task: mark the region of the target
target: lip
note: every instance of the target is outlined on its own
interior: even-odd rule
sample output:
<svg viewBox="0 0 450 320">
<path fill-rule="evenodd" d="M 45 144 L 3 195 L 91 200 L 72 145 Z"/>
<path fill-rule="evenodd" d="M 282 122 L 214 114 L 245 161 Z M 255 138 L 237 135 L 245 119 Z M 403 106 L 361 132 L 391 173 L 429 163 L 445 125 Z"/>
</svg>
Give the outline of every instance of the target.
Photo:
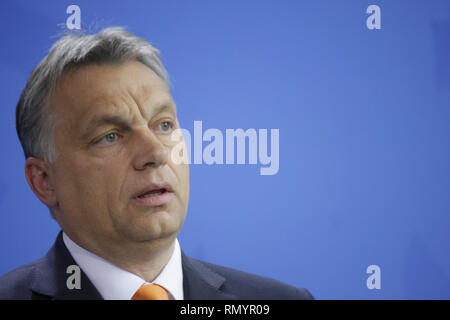
<svg viewBox="0 0 450 320">
<path fill-rule="evenodd" d="M 135 203 L 141 206 L 150 207 L 154 207 L 163 205 L 167 204 L 172 200 L 173 196 L 173 188 L 167 183 L 163 183 L 159 184 L 152 184 L 144 188 L 140 191 L 136 193 L 133 199 Z M 152 195 L 145 197 L 139 197 L 152 192 L 160 190 L 163 192 L 157 195 Z"/>
</svg>

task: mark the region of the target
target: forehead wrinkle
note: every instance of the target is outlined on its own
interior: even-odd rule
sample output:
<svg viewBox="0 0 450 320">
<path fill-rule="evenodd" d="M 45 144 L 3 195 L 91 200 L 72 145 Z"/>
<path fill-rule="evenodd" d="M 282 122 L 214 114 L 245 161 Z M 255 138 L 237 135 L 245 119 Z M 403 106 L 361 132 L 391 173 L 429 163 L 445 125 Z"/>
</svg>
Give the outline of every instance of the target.
<svg viewBox="0 0 450 320">
<path fill-rule="evenodd" d="M 155 115 L 159 113 L 165 107 L 171 107 L 176 115 L 176 109 L 173 101 L 169 93 L 165 89 L 163 90 L 157 86 L 153 87 L 147 84 L 143 83 L 134 91 L 130 90 L 129 93 L 138 109 L 143 119 L 149 120 Z"/>
<path fill-rule="evenodd" d="M 131 126 L 135 120 L 131 115 L 130 108 L 124 107 L 124 96 L 121 94 L 103 94 L 97 96 L 89 101 L 90 105 L 95 108 L 94 112 L 92 113 L 89 112 L 86 121 L 82 121 L 83 125 L 80 129 L 81 132 L 83 132 L 83 136 L 87 135 L 93 131 L 96 127 L 100 119 L 104 117 L 119 117 L 124 123 L 128 123 L 129 126 Z"/>
<path fill-rule="evenodd" d="M 137 108 L 138 111 L 139 109 L 139 113 L 143 119 L 147 119 L 144 106 L 142 104 L 139 100 L 139 92 L 138 94 L 139 89 L 137 89 L 135 93 L 131 90 L 129 90 L 129 95 L 134 104 Z M 142 87 L 143 87 L 143 85 L 139 86 Z M 131 112 L 131 107 L 130 110 Z M 144 100 L 145 102 L 145 99 Z"/>
<path fill-rule="evenodd" d="M 137 122 L 139 117 L 137 116 L 136 105 L 138 110 L 139 107 L 129 88 L 124 88 L 123 90 L 119 90 L 107 95 L 102 97 L 102 102 L 106 104 L 106 110 L 113 113 L 124 115 L 125 119 L 129 119 L 130 124 Z"/>
<path fill-rule="evenodd" d="M 135 79 L 128 83 L 120 82 L 113 86 L 107 87 L 89 100 L 89 105 L 95 106 L 104 111 L 123 114 L 134 124 L 141 121 L 146 123 L 160 111 L 160 107 L 167 106 L 176 115 L 176 109 L 175 104 L 170 94 L 162 83 L 156 82 L 152 79 L 147 79 L 141 80 Z"/>
<path fill-rule="evenodd" d="M 124 92 L 119 95 L 119 98 L 121 102 L 120 105 L 122 105 L 126 108 L 123 109 L 126 109 L 126 113 L 129 118 L 134 123 L 138 121 L 138 115 L 139 113 L 135 111 L 137 105 L 137 109 L 139 110 L 139 106 L 137 102 L 132 93 L 132 91 L 128 88 L 124 90 Z"/>
<path fill-rule="evenodd" d="M 107 112 L 106 113 L 122 114 L 126 113 L 123 111 L 128 111 L 129 108 L 123 108 L 124 103 L 126 106 L 126 102 L 121 95 L 103 95 L 103 96 L 96 97 L 94 106 L 98 107 L 101 113 Z"/>
</svg>

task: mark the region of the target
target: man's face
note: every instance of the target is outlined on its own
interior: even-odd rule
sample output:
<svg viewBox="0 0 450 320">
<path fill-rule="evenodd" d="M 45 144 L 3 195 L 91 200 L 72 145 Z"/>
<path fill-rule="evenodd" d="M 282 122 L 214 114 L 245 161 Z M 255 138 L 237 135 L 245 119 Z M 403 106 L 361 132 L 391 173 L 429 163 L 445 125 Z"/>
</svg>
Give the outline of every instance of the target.
<svg viewBox="0 0 450 320">
<path fill-rule="evenodd" d="M 52 166 L 51 178 L 56 194 L 58 205 L 55 210 L 56 218 L 66 232 L 79 239 L 100 243 L 142 242 L 155 239 L 174 238 L 183 224 L 187 211 L 189 192 L 189 169 L 187 164 L 176 165 L 171 159 L 171 150 L 178 142 L 171 140 L 171 132 L 178 127 L 176 107 L 162 80 L 150 69 L 135 60 L 118 65 L 94 65 L 81 67 L 65 74 L 50 100 L 51 112 L 55 112 L 56 122 L 54 138 L 57 157 Z"/>
</svg>

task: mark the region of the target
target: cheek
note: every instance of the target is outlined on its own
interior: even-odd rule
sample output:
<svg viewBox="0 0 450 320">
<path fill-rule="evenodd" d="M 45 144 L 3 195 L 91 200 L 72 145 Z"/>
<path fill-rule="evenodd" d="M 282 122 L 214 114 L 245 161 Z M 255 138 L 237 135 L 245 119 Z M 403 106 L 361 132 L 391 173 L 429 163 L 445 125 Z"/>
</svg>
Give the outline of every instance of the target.
<svg viewBox="0 0 450 320">
<path fill-rule="evenodd" d="M 177 175 L 179 179 L 180 192 L 183 196 L 185 202 L 187 203 L 189 196 L 189 166 L 187 165 L 180 165 L 178 166 L 177 167 Z"/>
<path fill-rule="evenodd" d="M 100 191 L 98 177 L 90 174 L 88 179 L 85 171 L 80 172 L 73 168 L 70 170 L 66 170 L 62 178 L 58 183 L 57 189 L 59 193 L 60 200 L 60 204 L 63 209 L 84 208 L 88 208 L 93 201 L 95 203 L 94 199 L 99 197 Z"/>
<path fill-rule="evenodd" d="M 71 161 L 60 167 L 58 176 L 59 178 L 56 191 L 57 190 L 59 194 L 61 207 L 69 209 L 82 209 L 86 211 L 98 210 L 107 205 L 110 193 L 114 191 L 113 185 L 115 187 L 114 179 L 118 176 L 118 171 L 114 174 L 106 170 L 104 166 L 86 166 L 83 162 L 79 163 Z"/>
<path fill-rule="evenodd" d="M 172 146 L 169 149 L 168 155 L 169 153 L 168 165 L 170 169 L 175 177 L 177 182 L 178 192 L 184 203 L 187 205 L 189 194 L 189 164 L 187 164 L 187 156 L 186 156 L 184 164 L 182 161 L 182 154 L 187 155 L 187 151 L 186 146 L 184 140 L 180 143 L 179 141 L 178 145 Z M 180 157 L 180 152 L 182 153 Z"/>
</svg>

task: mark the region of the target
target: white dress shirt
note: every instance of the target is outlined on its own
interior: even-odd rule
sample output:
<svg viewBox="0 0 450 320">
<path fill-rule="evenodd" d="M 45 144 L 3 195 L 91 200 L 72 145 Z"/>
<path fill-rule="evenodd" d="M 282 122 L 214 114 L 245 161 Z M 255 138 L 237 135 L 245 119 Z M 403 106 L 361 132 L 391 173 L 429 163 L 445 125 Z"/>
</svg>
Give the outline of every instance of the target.
<svg viewBox="0 0 450 320">
<path fill-rule="evenodd" d="M 75 243 L 63 232 L 63 241 L 77 264 L 83 271 L 105 300 L 130 300 L 141 285 L 150 284 L 138 276 L 117 266 L 106 260 L 79 246 Z M 169 293 L 170 300 L 183 300 L 183 277 L 181 255 L 181 251 L 178 240 L 176 239 L 173 253 L 169 261 L 152 283 L 157 284 L 165 288 Z"/>
</svg>

